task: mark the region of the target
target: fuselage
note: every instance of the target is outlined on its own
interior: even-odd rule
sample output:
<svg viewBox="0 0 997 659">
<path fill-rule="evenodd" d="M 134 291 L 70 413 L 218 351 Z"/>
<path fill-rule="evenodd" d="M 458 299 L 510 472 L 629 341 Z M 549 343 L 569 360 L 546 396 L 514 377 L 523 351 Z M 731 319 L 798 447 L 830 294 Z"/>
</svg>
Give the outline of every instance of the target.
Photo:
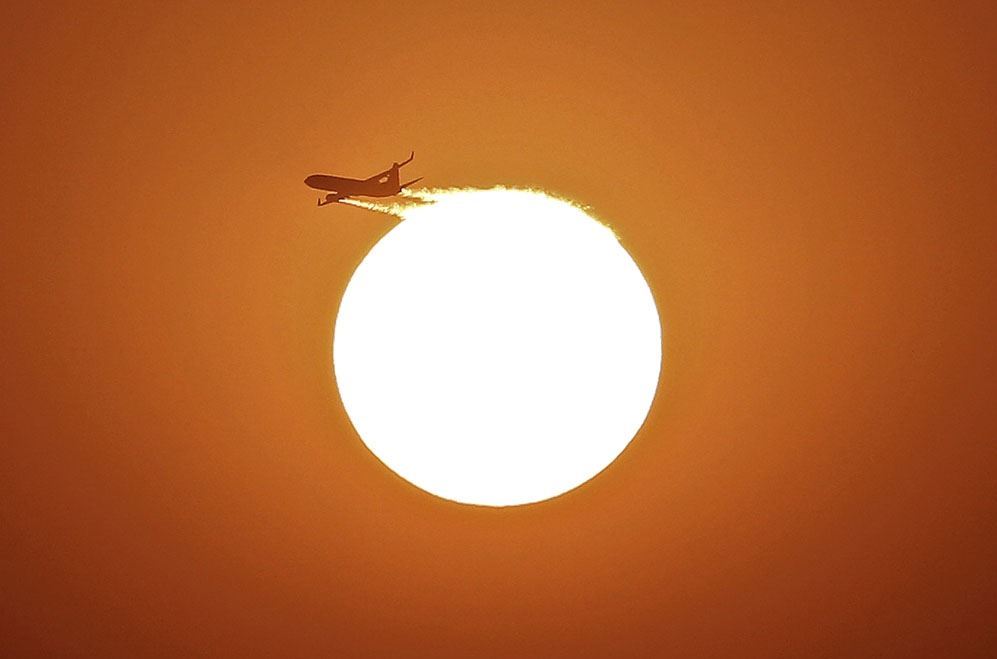
<svg viewBox="0 0 997 659">
<path fill-rule="evenodd" d="M 404 183 L 400 182 L 399 172 L 401 167 L 410 162 L 414 157 L 414 151 L 409 157 L 400 163 L 396 162 L 388 169 L 365 179 L 358 179 L 321 174 L 314 174 L 307 177 L 303 182 L 309 187 L 327 192 L 324 202 L 320 200 L 319 205 L 335 202 L 353 196 L 380 197 L 387 197 L 399 194 L 402 189 L 419 181 L 421 177 Z"/>
<path fill-rule="evenodd" d="M 304 181 L 306 185 L 314 189 L 336 193 L 342 196 L 355 196 L 384 197 L 396 195 L 400 192 L 401 188 L 396 181 L 390 181 L 381 182 L 375 179 L 362 180 L 321 174 L 314 174 L 307 177 Z"/>
</svg>

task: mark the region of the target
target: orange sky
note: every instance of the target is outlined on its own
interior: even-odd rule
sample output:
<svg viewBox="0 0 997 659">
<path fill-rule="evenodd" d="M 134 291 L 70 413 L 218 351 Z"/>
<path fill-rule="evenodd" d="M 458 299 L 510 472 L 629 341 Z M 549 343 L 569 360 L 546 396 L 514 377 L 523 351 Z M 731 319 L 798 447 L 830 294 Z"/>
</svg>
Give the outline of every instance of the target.
<svg viewBox="0 0 997 659">
<path fill-rule="evenodd" d="M 70 3 L 0 9 L 3 357 L 0 639 L 10 654 L 392 656 L 959 656 L 994 653 L 995 439 L 994 385 L 995 125 L 997 14 L 989 3 L 904 3 L 882 10 L 855 3 L 687 3 L 644 8 L 589 3 L 336 4 Z M 407 171 L 431 186 L 506 184 L 544 188 L 588 205 L 614 228 L 649 280 L 664 322 L 664 363 L 659 393 L 641 435 L 603 475 L 561 498 L 526 508 L 496 510 L 462 506 L 428 496 L 387 471 L 353 434 L 330 375 L 332 328 L 338 301 L 356 264 L 395 220 L 342 205 L 318 209 L 302 178 L 316 171 L 369 176 L 412 150 L 418 155 Z"/>
</svg>

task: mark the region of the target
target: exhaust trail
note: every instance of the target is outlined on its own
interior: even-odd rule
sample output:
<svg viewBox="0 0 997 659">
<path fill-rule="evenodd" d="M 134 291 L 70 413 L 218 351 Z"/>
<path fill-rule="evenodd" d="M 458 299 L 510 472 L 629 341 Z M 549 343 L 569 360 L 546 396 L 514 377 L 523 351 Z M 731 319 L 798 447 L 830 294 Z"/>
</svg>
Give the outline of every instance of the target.
<svg viewBox="0 0 997 659">
<path fill-rule="evenodd" d="M 465 189 L 457 188 L 444 189 L 426 189 L 412 190 L 404 189 L 397 195 L 405 201 L 389 203 L 363 200 L 352 198 L 343 199 L 339 203 L 346 204 L 365 209 L 394 216 L 402 219 L 406 219 L 406 212 L 413 208 L 436 202 L 448 193 L 474 191 L 470 188 Z"/>
<path fill-rule="evenodd" d="M 364 201 L 350 198 L 352 199 L 343 199 L 338 203 L 346 204 L 376 212 L 391 215 L 399 218 L 404 219 L 405 204 L 393 203 L 389 204 L 385 203 Z"/>
<path fill-rule="evenodd" d="M 565 203 L 587 214 L 616 235 L 612 227 L 594 217 L 589 207 L 577 203 L 542 190 L 529 188 L 511 188 L 503 186 L 495 186 L 490 188 L 459 187 L 437 188 L 402 189 L 396 198 L 400 200 L 389 203 L 348 198 L 339 202 L 393 216 L 402 220 L 411 219 L 421 214 L 425 209 L 438 203 L 472 195 L 482 194 L 493 195 L 507 193 L 519 194 L 526 193 Z"/>
</svg>

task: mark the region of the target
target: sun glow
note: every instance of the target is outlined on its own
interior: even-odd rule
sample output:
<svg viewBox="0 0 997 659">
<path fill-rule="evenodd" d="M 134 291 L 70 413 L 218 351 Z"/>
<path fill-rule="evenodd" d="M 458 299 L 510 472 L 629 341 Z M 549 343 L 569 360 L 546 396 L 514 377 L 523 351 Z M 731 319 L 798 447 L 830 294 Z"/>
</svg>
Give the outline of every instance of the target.
<svg viewBox="0 0 997 659">
<path fill-rule="evenodd" d="M 344 406 L 361 439 L 384 464 L 408 481 L 435 495 L 463 503 L 498 506 L 538 502 L 571 490 L 599 473 L 621 453 L 644 422 L 656 389 L 661 363 L 661 330 L 656 307 L 646 280 L 611 230 L 576 205 L 537 191 L 498 188 L 411 191 L 407 203 L 389 205 L 349 202 L 404 218 L 372 248 L 351 277 L 337 316 L 333 349 L 334 370 Z"/>
</svg>

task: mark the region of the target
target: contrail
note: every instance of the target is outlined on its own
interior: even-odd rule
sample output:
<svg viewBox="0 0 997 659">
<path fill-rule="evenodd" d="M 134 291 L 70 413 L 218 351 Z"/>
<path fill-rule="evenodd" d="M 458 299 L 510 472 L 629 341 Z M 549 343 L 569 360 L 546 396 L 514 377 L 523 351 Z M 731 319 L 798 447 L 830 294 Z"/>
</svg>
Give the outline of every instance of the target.
<svg viewBox="0 0 997 659">
<path fill-rule="evenodd" d="M 472 193 L 511 192 L 526 192 L 557 200 L 575 207 L 592 216 L 590 208 L 570 200 L 539 189 L 525 188 L 511 188 L 499 185 L 491 188 L 458 187 L 444 188 L 434 188 L 402 189 L 398 195 L 403 201 L 389 203 L 361 200 L 350 198 L 344 199 L 339 202 L 369 210 L 394 216 L 403 220 L 410 218 L 410 211 L 428 206 L 444 200 L 453 195 L 460 195 Z M 612 227 L 603 222 L 599 222 L 605 226 L 616 235 Z"/>
<path fill-rule="evenodd" d="M 402 202 L 388 203 L 361 200 L 353 198 L 343 199 L 339 202 L 357 207 L 394 216 L 405 219 L 405 212 L 414 207 L 420 206 L 437 201 L 444 195 L 449 193 L 473 190 L 474 189 L 451 188 L 428 189 L 410 190 L 404 189 L 398 194 L 406 200 Z"/>
<path fill-rule="evenodd" d="M 393 203 L 389 204 L 376 202 L 372 202 L 355 199 L 342 199 L 339 203 L 347 204 L 357 207 L 398 217 L 404 219 L 405 204 Z"/>
</svg>

